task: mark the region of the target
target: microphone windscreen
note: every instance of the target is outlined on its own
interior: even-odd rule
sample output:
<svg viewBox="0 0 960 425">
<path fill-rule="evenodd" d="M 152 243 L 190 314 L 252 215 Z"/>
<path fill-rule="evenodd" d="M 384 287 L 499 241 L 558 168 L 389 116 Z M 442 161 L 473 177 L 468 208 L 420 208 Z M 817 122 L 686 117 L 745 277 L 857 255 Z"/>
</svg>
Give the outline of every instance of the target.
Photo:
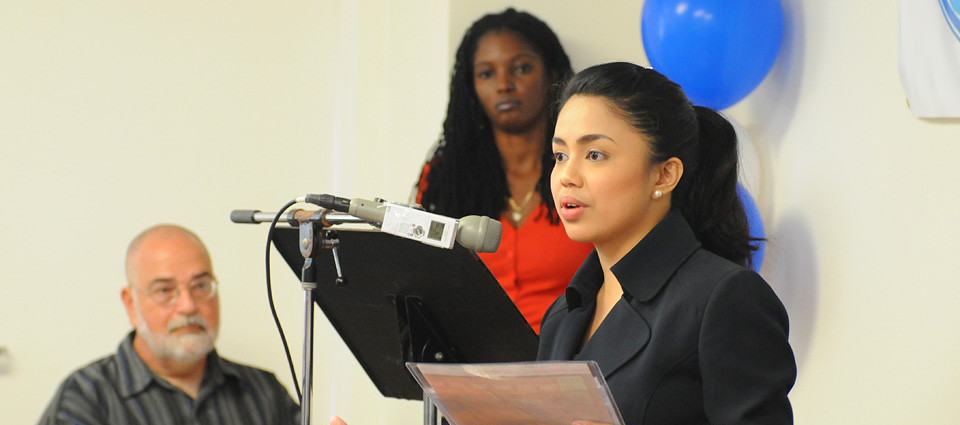
<svg viewBox="0 0 960 425">
<path fill-rule="evenodd" d="M 456 237 L 457 242 L 465 247 L 474 251 L 487 253 L 494 252 L 498 249 L 501 238 L 502 230 L 502 224 L 498 221 L 485 216 L 470 215 L 460 219 Z"/>
</svg>

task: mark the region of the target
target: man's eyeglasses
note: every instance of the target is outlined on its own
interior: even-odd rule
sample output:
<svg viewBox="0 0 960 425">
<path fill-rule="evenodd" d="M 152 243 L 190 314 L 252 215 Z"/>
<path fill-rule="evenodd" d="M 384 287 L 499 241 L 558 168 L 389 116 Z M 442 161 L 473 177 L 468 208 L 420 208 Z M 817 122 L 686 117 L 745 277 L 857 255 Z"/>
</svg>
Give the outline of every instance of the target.
<svg viewBox="0 0 960 425">
<path fill-rule="evenodd" d="M 142 292 L 146 294 L 158 304 L 167 306 L 175 304 L 181 293 L 181 287 L 173 284 L 161 283 L 154 285 Z M 201 278 L 191 282 L 188 287 L 189 294 L 194 302 L 199 302 L 209 300 L 216 294 L 217 286 L 217 282 L 212 278 Z"/>
</svg>

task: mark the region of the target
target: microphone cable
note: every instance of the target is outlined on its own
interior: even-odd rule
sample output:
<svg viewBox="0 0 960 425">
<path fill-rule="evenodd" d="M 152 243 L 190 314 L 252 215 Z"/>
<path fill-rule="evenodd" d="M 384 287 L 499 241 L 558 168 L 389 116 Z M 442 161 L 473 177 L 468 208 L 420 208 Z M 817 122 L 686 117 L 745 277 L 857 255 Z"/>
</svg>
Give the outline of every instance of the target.
<svg viewBox="0 0 960 425">
<path fill-rule="evenodd" d="M 294 365 L 286 338 L 279 318 L 275 307 L 272 290 L 270 262 L 270 250 L 274 231 L 279 220 L 283 213 L 293 205 L 301 201 L 297 198 L 286 203 L 277 213 L 270 225 L 267 236 L 265 258 L 266 282 L 266 288 L 270 310 L 278 330 L 280 338 L 282 342 L 289 368 L 292 376 L 294 385 L 299 403 L 302 404 L 302 395 Z"/>
</svg>

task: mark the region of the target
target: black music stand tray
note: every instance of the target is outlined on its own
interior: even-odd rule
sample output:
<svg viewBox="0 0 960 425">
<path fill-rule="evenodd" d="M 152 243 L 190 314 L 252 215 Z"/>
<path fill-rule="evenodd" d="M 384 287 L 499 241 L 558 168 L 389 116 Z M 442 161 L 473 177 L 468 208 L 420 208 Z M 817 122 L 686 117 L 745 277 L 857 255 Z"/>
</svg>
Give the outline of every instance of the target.
<svg viewBox="0 0 960 425">
<path fill-rule="evenodd" d="M 315 248 L 312 253 L 317 287 L 313 291 L 313 298 L 381 393 L 387 397 L 415 400 L 423 400 L 423 391 L 405 366 L 406 362 L 481 363 L 535 361 L 539 339 L 496 280 L 475 253 L 457 244 L 450 250 L 438 248 L 388 234 L 367 230 L 337 229 L 339 259 L 346 285 L 337 286 L 337 274 L 331 249 Z M 300 254 L 298 229 L 277 228 L 272 242 L 298 277 L 305 259 Z"/>
</svg>

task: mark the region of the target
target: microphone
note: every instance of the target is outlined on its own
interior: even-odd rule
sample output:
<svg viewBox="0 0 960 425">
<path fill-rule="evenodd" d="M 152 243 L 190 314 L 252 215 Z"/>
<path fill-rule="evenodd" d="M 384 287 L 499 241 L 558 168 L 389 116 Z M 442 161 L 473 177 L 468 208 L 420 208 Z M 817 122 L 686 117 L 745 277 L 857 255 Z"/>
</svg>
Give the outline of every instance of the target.
<svg viewBox="0 0 960 425">
<path fill-rule="evenodd" d="M 476 252 L 495 252 L 499 246 L 503 225 L 498 221 L 485 216 L 470 215 L 459 220 L 436 214 L 404 204 L 374 201 L 358 198 L 348 199 L 326 194 L 308 194 L 304 201 L 331 210 L 345 213 L 369 222 L 384 232 L 442 248 L 451 249 L 455 240 L 463 246 Z"/>
</svg>

